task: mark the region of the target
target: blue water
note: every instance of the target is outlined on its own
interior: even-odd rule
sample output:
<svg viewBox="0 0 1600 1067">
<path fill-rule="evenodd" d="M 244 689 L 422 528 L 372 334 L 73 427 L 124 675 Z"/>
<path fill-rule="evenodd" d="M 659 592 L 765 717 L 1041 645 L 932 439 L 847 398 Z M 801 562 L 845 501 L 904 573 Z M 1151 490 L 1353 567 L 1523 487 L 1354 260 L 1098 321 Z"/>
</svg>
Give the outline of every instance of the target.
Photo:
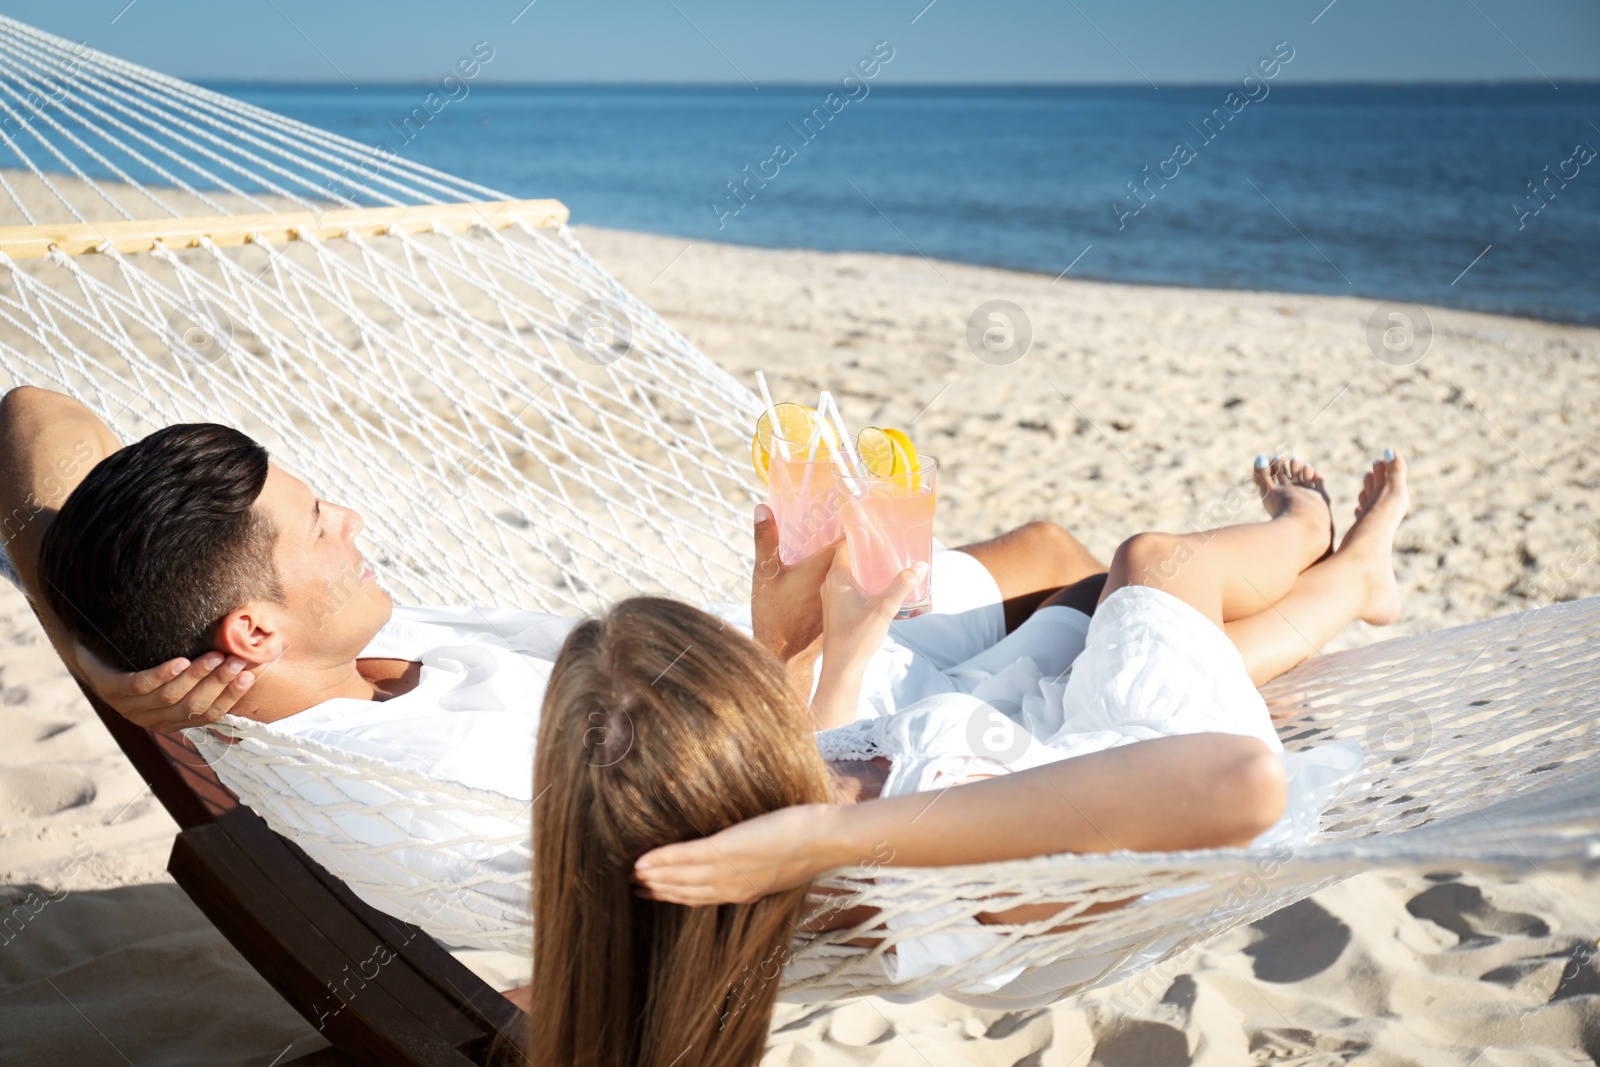
<svg viewBox="0 0 1600 1067">
<path fill-rule="evenodd" d="M 1223 103 L 1232 86 L 1177 88 L 870 88 L 805 140 L 795 127 L 823 101 L 830 88 L 473 87 L 405 141 L 390 123 L 421 104 L 428 86 L 381 88 L 216 86 L 227 93 L 517 196 L 560 198 L 581 223 L 764 246 L 893 252 L 1058 274 L 1130 282 L 1354 294 L 1600 324 L 1600 157 L 1585 164 L 1574 146 L 1600 151 L 1600 85 L 1437 86 L 1271 87 L 1269 94 L 1230 116 Z M 778 141 L 793 149 L 793 159 L 766 165 L 765 187 L 751 180 L 741 205 L 725 188 L 773 156 Z M 1171 180 L 1152 179 L 1136 200 L 1126 185 L 1164 171 Z M 1169 162 L 1181 141 L 1193 158 Z M 1198 129 L 1217 107 L 1228 118 Z M 1536 201 L 1526 184 L 1548 180 Z"/>
</svg>

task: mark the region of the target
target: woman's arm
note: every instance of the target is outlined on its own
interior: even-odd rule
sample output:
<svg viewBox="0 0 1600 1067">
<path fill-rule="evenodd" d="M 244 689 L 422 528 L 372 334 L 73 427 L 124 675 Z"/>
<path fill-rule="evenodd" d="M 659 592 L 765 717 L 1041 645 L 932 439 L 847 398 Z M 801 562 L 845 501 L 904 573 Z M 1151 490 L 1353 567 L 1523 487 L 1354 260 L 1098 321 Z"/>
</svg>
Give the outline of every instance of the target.
<svg viewBox="0 0 1600 1067">
<path fill-rule="evenodd" d="M 940 791 L 876 800 L 852 806 L 818 804 L 784 809 L 731 827 L 709 838 L 665 846 L 641 856 L 635 872 L 643 895 L 680 904 L 742 903 L 810 881 L 826 870 L 862 864 L 927 867 L 995 862 L 1063 852 L 1166 851 L 1244 845 L 1279 819 L 1287 802 L 1283 760 L 1255 738 L 1211 732 L 1145 741 Z"/>
<path fill-rule="evenodd" d="M 822 668 L 811 704 L 814 728 L 819 731 L 854 722 L 857 714 L 863 677 L 872 654 L 879 648 L 892 620 L 927 572 L 928 564 L 919 562 L 901 572 L 882 593 L 875 596 L 862 592 L 850 574 L 850 553 L 847 543 L 840 543 L 822 585 Z"/>
<path fill-rule="evenodd" d="M 819 731 L 850 723 L 856 718 L 866 665 L 870 657 L 870 650 L 863 652 L 861 645 L 851 649 L 822 654 L 822 667 L 810 705 L 815 730 Z"/>
</svg>

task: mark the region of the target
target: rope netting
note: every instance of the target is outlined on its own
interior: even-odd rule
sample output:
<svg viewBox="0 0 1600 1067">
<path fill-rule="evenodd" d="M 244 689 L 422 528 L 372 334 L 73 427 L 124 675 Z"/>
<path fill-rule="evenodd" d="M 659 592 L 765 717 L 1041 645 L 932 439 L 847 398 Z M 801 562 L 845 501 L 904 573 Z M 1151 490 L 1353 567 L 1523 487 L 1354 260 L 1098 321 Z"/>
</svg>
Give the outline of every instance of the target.
<svg viewBox="0 0 1600 1067">
<path fill-rule="evenodd" d="M 65 391 L 83 401 L 127 440 L 176 421 L 220 421 L 254 435 L 326 498 L 361 508 L 376 570 L 401 599 L 587 612 L 625 591 L 661 591 L 700 602 L 739 598 L 749 581 L 742 549 L 754 490 L 740 451 L 757 407 L 753 396 L 593 263 L 566 228 L 542 228 L 462 201 L 504 196 L 135 66 L 0 18 L 0 137 L 21 168 L 0 172 L 0 224 L 109 223 L 156 216 L 226 216 L 406 205 L 438 212 L 375 234 L 276 241 L 255 232 L 241 248 L 210 241 L 124 254 L 108 239 L 93 256 L 0 257 L 0 360 L 13 379 Z"/>
<path fill-rule="evenodd" d="M 815 1001 L 870 994 L 910 999 L 942 992 L 985 1007 L 1008 1009 L 1049 1002 L 1165 963 L 1236 925 L 1253 921 L 1355 873 L 1387 867 L 1469 870 L 1495 875 L 1600 869 L 1600 650 L 1591 637 L 1600 627 L 1600 598 L 1589 599 L 1319 657 L 1273 683 L 1266 692 L 1290 753 L 1331 741 L 1356 741 L 1367 753 L 1361 773 L 1324 814 L 1317 841 L 1252 849 L 1058 856 L 963 868 L 918 869 L 872 866 L 838 872 L 819 885 L 813 904 L 819 917 L 871 909 L 859 922 L 826 933 L 799 935 L 786 965 L 785 999 Z M 270 822 L 383 909 L 410 919 L 446 941 L 521 951 L 527 942 L 528 804 L 415 774 L 241 720 L 228 720 L 235 744 L 201 741 L 220 776 Z M 948 964 L 903 977 L 885 963 L 904 945 L 944 933 L 963 938 Z M 975 920 L 1024 905 L 1050 905 L 1048 915 L 1030 922 L 973 924 Z"/>
<path fill-rule="evenodd" d="M 360 507 L 379 572 L 402 599 L 585 611 L 623 589 L 661 590 L 695 598 L 748 583 L 748 569 L 728 547 L 745 537 L 750 475 L 732 461 L 754 411 L 750 395 L 586 261 L 568 237 L 519 225 L 461 233 L 403 233 L 223 249 L 204 239 L 200 248 L 80 257 L 54 254 L 32 271 L 12 262 L 9 291 L 0 292 L 0 357 L 16 378 L 75 394 L 125 437 L 175 422 L 218 420 L 246 430 L 329 500 Z"/>
<path fill-rule="evenodd" d="M 503 195 L 0 18 L 1 250 L 37 246 L 41 234 L 75 226 L 303 213 L 287 240 L 258 231 L 215 239 L 129 243 L 110 235 L 90 254 L 0 255 L 0 365 L 13 384 L 38 384 L 77 396 L 126 440 L 177 421 L 223 421 L 254 435 L 323 496 L 363 513 L 370 560 L 400 600 L 590 612 L 620 594 L 653 590 L 700 603 L 742 600 L 748 587 L 748 510 L 755 494 L 741 456 L 757 403 L 743 388 L 592 262 L 565 227 L 545 228 L 508 210 Z M 1600 705 L 1599 598 L 1319 658 L 1273 684 L 1268 693 L 1288 750 L 1354 739 L 1368 754 L 1361 775 L 1325 814 L 1319 841 L 1289 849 L 1049 857 L 973 869 L 851 869 L 819 886 L 818 909 L 872 908 L 853 928 L 797 937 L 785 996 L 811 1001 L 878 992 L 906 998 L 971 987 L 971 1001 L 1003 1008 L 1053 1000 L 1145 969 L 1361 870 L 1389 864 L 1523 872 L 1548 865 L 1593 870 L 1600 817 L 1600 773 L 1595 764 Z M 369 900 L 453 943 L 527 950 L 528 806 L 231 719 L 235 743 L 209 755 L 241 798 Z M 890 954 L 940 933 L 967 939 L 957 961 L 895 979 Z M 322 233 L 329 212 L 399 207 L 405 221 Z M 1061 906 L 1038 922 L 975 926 L 972 920 L 1024 904 Z"/>
<path fill-rule="evenodd" d="M 80 221 L 281 211 L 291 207 L 314 209 L 506 199 L 494 190 L 418 164 L 394 152 L 356 142 L 106 54 L 0 15 L 0 132 L 16 165 L 47 187 L 43 201 L 32 201 L 7 180 L 0 182 L 7 213 L 30 225 L 64 219 Z M 47 172 L 79 180 L 79 188 L 54 190 Z"/>
<path fill-rule="evenodd" d="M 1047 1003 L 1164 963 L 1238 924 L 1254 921 L 1335 882 L 1367 870 L 1396 867 L 1523 875 L 1542 869 L 1600 870 L 1600 739 L 1600 597 L 1312 658 L 1263 690 L 1290 754 L 1331 741 L 1355 741 L 1366 753 L 1360 774 L 1323 814 L 1318 838 L 1309 844 L 1198 852 L 1060 856 L 958 869 L 881 869 L 842 873 L 826 885 L 844 896 L 820 903 L 823 908 L 871 904 L 878 912 L 856 927 L 803 940 L 785 996 L 817 1001 L 864 990 L 898 996 L 927 995 L 1017 973 L 1003 988 L 957 998 L 995 1009 Z M 1016 906 L 1062 905 L 1060 912 L 1031 923 L 985 926 L 988 945 L 952 964 L 890 987 L 870 960 L 902 941 Z M 883 939 L 872 949 L 847 949 L 845 942 L 865 936 Z M 1092 906 L 1129 900 L 1136 904 L 1085 915 Z"/>
</svg>

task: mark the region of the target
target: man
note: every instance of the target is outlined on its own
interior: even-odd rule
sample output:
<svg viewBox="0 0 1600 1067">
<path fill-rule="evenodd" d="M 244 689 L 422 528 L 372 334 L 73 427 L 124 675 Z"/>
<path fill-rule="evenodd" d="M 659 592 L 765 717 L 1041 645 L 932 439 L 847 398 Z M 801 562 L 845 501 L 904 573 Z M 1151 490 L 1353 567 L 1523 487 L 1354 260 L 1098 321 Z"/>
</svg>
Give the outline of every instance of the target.
<svg viewBox="0 0 1600 1067">
<path fill-rule="evenodd" d="M 114 436 L 89 410 L 65 395 L 22 386 L 0 400 L 0 503 L 7 553 L 62 659 L 132 721 L 163 733 L 211 722 L 226 713 L 274 723 L 335 699 L 379 703 L 415 689 L 422 665 L 416 659 L 369 654 L 395 609 L 354 543 L 363 525 L 358 513 L 323 500 L 241 433 L 215 426 L 168 427 L 121 454 Z M 992 644 L 1056 592 L 1106 570 L 1069 533 L 1052 523 L 1034 523 L 955 554 L 940 553 L 934 576 L 938 614 L 895 624 L 896 643 L 922 668 Z M 761 507 L 755 529 L 757 564 L 746 630 L 786 664 L 802 689 L 812 673 L 821 621 L 817 588 L 832 558 L 829 551 L 787 568 L 777 562 L 775 525 Z M 557 617 L 447 609 L 449 624 L 511 640 L 507 630 L 542 620 L 549 659 L 566 631 Z M 55 576 L 41 575 L 41 549 L 62 505 L 94 469 L 93 494 L 75 496 L 67 510 L 71 528 L 53 538 Z M 890 672 L 878 711 L 893 711 L 893 689 L 928 684 L 923 671 Z"/>
<path fill-rule="evenodd" d="M 271 794 L 258 788 L 261 750 L 219 743 L 204 727 L 229 712 L 351 760 L 377 760 L 437 782 L 455 782 L 530 803 L 532 751 L 544 685 L 573 619 L 538 612 L 467 607 L 395 608 L 356 543 L 363 524 L 358 513 L 319 498 L 309 486 L 273 463 L 258 443 L 230 428 L 208 424 L 167 427 L 124 449 L 91 411 L 62 394 L 23 386 L 0 400 L 0 519 L 7 553 L 52 642 L 70 669 L 131 721 L 162 733 L 185 728 L 225 784 L 292 836 L 294 825 L 317 825 L 327 789 L 274 765 Z M 962 685 L 959 666 L 974 657 L 1004 658 L 1002 638 L 1046 601 L 1081 606 L 1084 627 L 1062 612 L 1061 640 L 1079 642 L 1105 570 L 1076 540 L 1054 524 L 1035 523 L 982 544 L 936 554 L 933 572 L 935 614 L 896 623 L 872 659 L 858 715 L 877 715 Z M 777 561 L 777 528 L 763 506 L 755 523 L 756 567 L 748 609 L 729 605 L 720 612 L 784 662 L 799 691 L 810 696 L 821 633 L 820 585 L 833 550 L 786 568 Z M 443 882 L 420 812 L 399 834 L 417 849 L 325 852 L 301 842 L 378 907 L 428 925 L 396 890 L 416 868 Z M 521 918 L 520 882 L 527 866 L 525 850 L 477 858 L 502 876 L 508 892 L 472 906 L 488 928 L 513 931 Z M 394 840 L 395 826 L 351 829 L 357 841 Z"/>
</svg>

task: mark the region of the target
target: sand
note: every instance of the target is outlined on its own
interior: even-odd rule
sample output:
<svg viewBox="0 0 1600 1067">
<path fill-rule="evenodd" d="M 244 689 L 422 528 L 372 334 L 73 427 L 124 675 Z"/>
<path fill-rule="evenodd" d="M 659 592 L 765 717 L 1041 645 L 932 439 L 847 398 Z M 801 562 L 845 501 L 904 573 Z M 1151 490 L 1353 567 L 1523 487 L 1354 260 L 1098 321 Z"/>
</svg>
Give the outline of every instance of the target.
<svg viewBox="0 0 1600 1067">
<path fill-rule="evenodd" d="M 803 400 L 832 387 L 850 421 L 904 426 L 943 467 L 939 536 L 956 545 L 1035 518 L 1063 523 L 1105 559 L 1122 537 L 1144 528 L 1183 529 L 1241 517 L 1238 491 L 1256 452 L 1298 452 L 1326 470 L 1342 528 L 1353 505 L 1359 467 L 1390 445 L 1412 460 L 1414 509 L 1400 537 L 1398 567 L 1408 606 L 1394 633 L 1419 632 L 1600 591 L 1600 503 L 1600 331 L 1431 308 L 1432 347 L 1417 361 L 1367 342 L 1374 299 L 1101 285 L 895 256 L 757 250 L 586 228 L 579 233 L 597 259 L 711 356 L 745 380 L 765 368 L 779 396 Z M 1459 1065 L 1600 1063 L 1600 896 L 1592 883 L 1548 874 L 1500 883 L 1443 871 L 1360 876 L 1211 943 L 1152 988 L 1114 987 L 1048 1008 L 1011 1014 L 973 1010 L 939 998 L 904 1007 L 875 1000 L 779 1011 L 766 1064 L 978 1065 L 1383 1064 Z M 175 825 L 148 796 L 55 659 L 20 595 L 0 590 L 0 1063 L 275 1064 L 316 1048 L 321 1041 L 223 941 L 163 871 Z M 1010 300 L 1029 320 L 1033 343 L 1019 358 L 968 345 L 968 318 L 987 300 Z M 519 961 L 477 958 L 472 963 L 510 983 Z M 1356 623 L 1336 644 L 1362 644 L 1383 635 Z"/>
</svg>

